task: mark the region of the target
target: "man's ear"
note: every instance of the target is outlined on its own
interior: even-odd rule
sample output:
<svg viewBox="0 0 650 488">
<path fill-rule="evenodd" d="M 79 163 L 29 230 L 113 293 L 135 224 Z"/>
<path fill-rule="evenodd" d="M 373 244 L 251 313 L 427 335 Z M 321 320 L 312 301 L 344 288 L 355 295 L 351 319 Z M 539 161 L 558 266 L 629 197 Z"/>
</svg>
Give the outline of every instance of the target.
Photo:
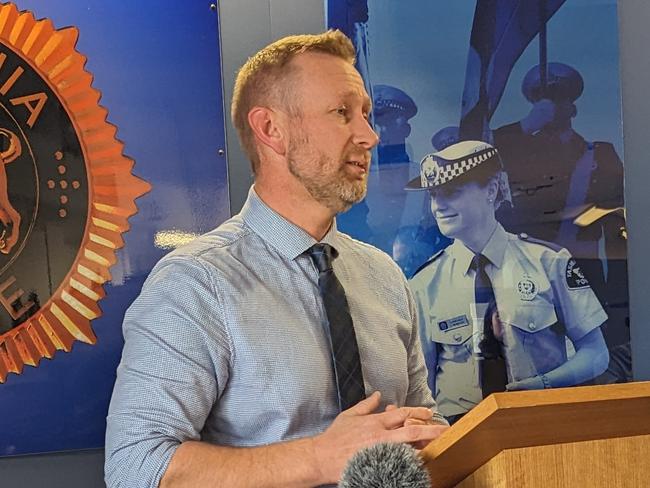
<svg viewBox="0 0 650 488">
<path fill-rule="evenodd" d="M 281 122 L 281 114 L 267 107 L 256 106 L 251 109 L 248 114 L 248 122 L 259 143 L 266 146 L 279 155 L 284 155 L 286 152 L 287 139 L 284 132 L 284 127 Z"/>
</svg>

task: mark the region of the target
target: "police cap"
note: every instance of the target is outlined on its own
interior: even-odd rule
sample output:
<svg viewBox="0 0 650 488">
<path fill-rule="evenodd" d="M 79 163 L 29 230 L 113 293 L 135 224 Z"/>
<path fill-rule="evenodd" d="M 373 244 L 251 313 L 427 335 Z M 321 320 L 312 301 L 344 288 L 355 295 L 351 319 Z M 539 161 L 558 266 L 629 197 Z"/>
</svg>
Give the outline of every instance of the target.
<svg viewBox="0 0 650 488">
<path fill-rule="evenodd" d="M 522 86 L 522 93 L 530 103 L 534 103 L 544 98 L 556 101 L 563 100 L 575 101 L 582 94 L 584 87 L 584 82 L 582 77 L 579 72 L 570 66 L 559 62 L 552 62 L 547 64 L 547 80 L 546 87 L 541 86 L 540 66 L 538 65 L 530 69 L 523 79 Z"/>
<path fill-rule="evenodd" d="M 460 137 L 460 130 L 458 126 L 448 126 L 441 129 L 434 133 L 431 139 L 431 143 L 434 149 L 440 151 L 459 141 Z"/>
<path fill-rule="evenodd" d="M 394 112 L 398 115 L 402 115 L 408 119 L 412 118 L 417 112 L 417 107 L 411 97 L 398 88 L 392 86 L 379 84 L 373 86 L 373 105 L 374 113 L 379 116 Z"/>
</svg>

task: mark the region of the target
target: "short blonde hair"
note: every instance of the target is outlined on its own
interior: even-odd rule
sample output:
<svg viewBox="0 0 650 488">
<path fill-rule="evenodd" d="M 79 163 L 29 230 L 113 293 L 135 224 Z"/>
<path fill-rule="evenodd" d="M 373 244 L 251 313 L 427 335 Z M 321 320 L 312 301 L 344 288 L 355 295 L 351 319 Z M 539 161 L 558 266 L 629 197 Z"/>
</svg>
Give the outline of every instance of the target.
<svg viewBox="0 0 650 488">
<path fill-rule="evenodd" d="M 233 124 L 237 130 L 242 147 L 251 161 L 253 174 L 259 165 L 259 158 L 253 132 L 248 122 L 248 113 L 255 106 L 281 105 L 293 115 L 300 116 L 299 109 L 289 101 L 296 96 L 289 81 L 293 73 L 289 62 L 297 55 L 306 52 L 318 52 L 330 54 L 343 59 L 351 64 L 355 63 L 355 49 L 350 39 L 338 30 L 331 30 L 315 35 L 295 35 L 282 38 L 267 46 L 248 59 L 238 72 L 235 83 L 231 107 L 231 116 Z"/>
</svg>

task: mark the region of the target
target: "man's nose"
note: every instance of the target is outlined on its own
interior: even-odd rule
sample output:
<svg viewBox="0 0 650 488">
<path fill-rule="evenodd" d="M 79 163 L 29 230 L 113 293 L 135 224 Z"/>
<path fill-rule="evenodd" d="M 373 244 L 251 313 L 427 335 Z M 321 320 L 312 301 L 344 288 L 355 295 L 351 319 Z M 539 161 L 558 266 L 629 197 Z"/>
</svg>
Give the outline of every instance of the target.
<svg viewBox="0 0 650 488">
<path fill-rule="evenodd" d="M 378 144 L 379 140 L 379 136 L 373 129 L 368 119 L 360 115 L 355 123 L 353 138 L 354 144 L 369 150 Z"/>
</svg>

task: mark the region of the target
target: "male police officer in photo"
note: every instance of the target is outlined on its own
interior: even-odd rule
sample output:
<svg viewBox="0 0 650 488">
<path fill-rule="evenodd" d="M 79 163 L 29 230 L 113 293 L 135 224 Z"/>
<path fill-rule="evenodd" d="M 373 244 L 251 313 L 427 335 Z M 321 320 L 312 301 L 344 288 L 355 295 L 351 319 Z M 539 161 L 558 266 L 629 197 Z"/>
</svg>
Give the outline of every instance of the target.
<svg viewBox="0 0 650 488">
<path fill-rule="evenodd" d="M 368 122 L 371 103 L 358 72 L 354 68 L 354 47 L 342 33 L 333 31 L 318 35 L 291 36 L 273 43 L 251 57 L 238 73 L 232 104 L 232 119 L 254 168 L 255 182 L 241 213 L 190 244 L 169 254 L 155 267 L 124 319 L 125 347 L 109 412 L 106 445 L 106 479 L 109 487 L 203 486 L 298 487 L 336 483 L 348 459 L 359 449 L 384 440 L 424 445 L 446 428 L 427 387 L 426 372 L 418 336 L 416 309 L 403 274 L 385 254 L 337 231 L 335 216 L 364 197 L 372 147 L 378 139 Z"/>
</svg>

